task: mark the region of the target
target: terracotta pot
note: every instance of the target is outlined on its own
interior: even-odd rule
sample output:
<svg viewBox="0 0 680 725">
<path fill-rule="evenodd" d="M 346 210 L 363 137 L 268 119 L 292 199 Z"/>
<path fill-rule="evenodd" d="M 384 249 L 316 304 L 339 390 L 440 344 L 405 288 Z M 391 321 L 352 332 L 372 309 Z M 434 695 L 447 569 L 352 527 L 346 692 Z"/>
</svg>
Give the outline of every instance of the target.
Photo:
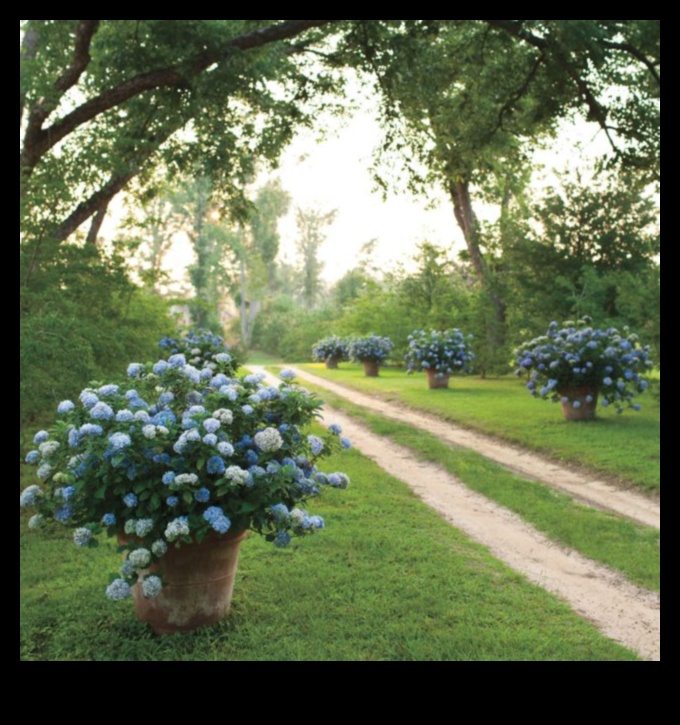
<svg viewBox="0 0 680 725">
<path fill-rule="evenodd" d="M 428 385 L 430 389 L 444 388 L 448 388 L 450 376 L 448 373 L 438 373 L 432 369 L 427 369 L 426 372 L 428 380 Z"/>
<path fill-rule="evenodd" d="M 339 358 L 337 357 L 332 356 L 327 358 L 326 357 L 325 364 L 326 368 L 329 369 L 337 369 L 338 367 Z"/>
<path fill-rule="evenodd" d="M 363 361 L 363 365 L 364 371 L 365 376 L 374 377 L 379 376 L 379 363 L 376 361 Z"/>
<path fill-rule="evenodd" d="M 574 421 L 591 420 L 595 418 L 596 408 L 598 396 L 598 389 L 588 386 L 575 386 L 568 388 L 563 388 L 558 391 L 561 398 L 561 405 L 564 417 L 567 421 Z"/>
<path fill-rule="evenodd" d="M 142 576 L 161 570 L 164 585 L 157 597 L 145 598 L 139 581 L 132 589 L 136 614 L 141 621 L 148 623 L 155 633 L 161 634 L 188 631 L 205 626 L 214 625 L 223 619 L 230 609 L 240 545 L 247 535 L 247 530 L 233 535 L 211 536 L 199 544 L 183 544 L 178 548 L 170 545 L 166 554 L 161 557 L 158 563 L 143 571 Z"/>
</svg>

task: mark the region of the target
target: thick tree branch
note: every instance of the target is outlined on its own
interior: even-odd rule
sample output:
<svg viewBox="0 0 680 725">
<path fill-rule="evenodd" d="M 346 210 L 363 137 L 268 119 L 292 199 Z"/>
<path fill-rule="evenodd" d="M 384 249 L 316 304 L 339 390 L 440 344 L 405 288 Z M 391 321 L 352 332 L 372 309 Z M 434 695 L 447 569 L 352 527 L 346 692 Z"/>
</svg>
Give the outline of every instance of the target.
<svg viewBox="0 0 680 725">
<path fill-rule="evenodd" d="M 288 20 L 275 25 L 254 30 L 231 39 L 220 50 L 206 51 L 197 55 L 186 64 L 173 66 L 140 74 L 86 102 L 47 129 L 32 128 L 30 139 L 27 133 L 20 165 L 25 173 L 34 168 L 44 154 L 70 133 L 99 115 L 146 91 L 161 87 L 174 88 L 187 86 L 190 81 L 213 64 L 223 61 L 235 50 L 248 50 L 296 36 L 308 29 L 339 21 L 333 20 Z"/>
<path fill-rule="evenodd" d="M 125 172 L 113 175 L 105 185 L 86 200 L 80 203 L 76 208 L 50 235 L 50 239 L 56 242 L 64 241 L 69 236 L 82 224 L 95 213 L 106 207 L 113 197 L 123 189 L 127 183 L 138 174 L 141 166 L 137 164 Z"/>
<path fill-rule="evenodd" d="M 86 239 L 86 244 L 96 246 L 98 241 L 98 236 L 109 206 L 112 197 L 104 200 L 99 208 L 95 212 L 90 225 Z"/>
<path fill-rule="evenodd" d="M 660 87 L 660 76 L 655 66 L 657 62 L 651 60 L 641 51 L 630 43 L 619 43 L 606 40 L 602 42 L 604 46 L 609 48 L 621 50 L 631 55 L 640 61 L 646 68 L 658 86 Z"/>
<path fill-rule="evenodd" d="M 501 29 L 518 38 L 544 51 L 548 46 L 548 42 L 544 39 L 528 31 L 524 26 L 524 20 L 482 20 L 493 27 Z"/>
<path fill-rule="evenodd" d="M 73 58 L 71 64 L 56 81 L 54 85 L 57 93 L 42 99 L 34 105 L 30 112 L 24 139 L 24 148 L 34 148 L 39 145 L 46 132 L 42 130 L 43 123 L 56 107 L 59 101 L 67 90 L 75 85 L 90 61 L 89 49 L 92 39 L 99 25 L 100 20 L 80 20 L 76 26 Z"/>
<path fill-rule="evenodd" d="M 64 92 L 76 84 L 81 75 L 91 60 L 89 52 L 92 39 L 98 28 L 100 20 L 79 20 L 75 32 L 75 41 L 73 59 L 71 65 L 55 83 L 57 89 Z"/>
</svg>

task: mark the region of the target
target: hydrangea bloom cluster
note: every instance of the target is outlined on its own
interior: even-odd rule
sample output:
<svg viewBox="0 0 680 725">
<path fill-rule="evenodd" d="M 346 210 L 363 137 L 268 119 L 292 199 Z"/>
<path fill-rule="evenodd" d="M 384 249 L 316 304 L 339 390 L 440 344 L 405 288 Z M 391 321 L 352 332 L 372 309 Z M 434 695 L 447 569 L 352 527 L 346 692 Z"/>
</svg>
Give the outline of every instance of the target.
<svg viewBox="0 0 680 725">
<path fill-rule="evenodd" d="M 170 346 L 168 360 L 128 365 L 125 381 L 85 390 L 75 402 L 63 401 L 58 405 L 56 425 L 37 434 L 25 461 L 36 466 L 40 484 L 27 487 L 20 495 L 20 506 L 34 509 L 32 529 L 48 519 L 56 519 L 74 530 L 73 540 L 78 547 L 95 546 L 100 533 L 118 536 L 128 551 L 119 576 L 106 590 L 110 599 L 123 599 L 138 582 L 145 596 L 154 596 L 162 590 L 162 557 L 170 547 L 200 542 L 208 536 L 231 536 L 249 528 L 280 547 L 296 536 L 305 535 L 324 527 L 322 518 L 308 514 L 300 505 L 326 487 L 345 488 L 350 481 L 344 473 L 322 473 L 317 466 L 321 459 L 350 445 L 336 425 L 313 435 L 308 429 L 321 408 L 321 400 L 293 382 L 294 374 L 284 374 L 274 387 L 266 384 L 262 375 L 235 376 L 231 361 L 218 353 L 198 361 Z M 146 575 L 152 566 L 155 578 Z"/>
<path fill-rule="evenodd" d="M 381 363 L 386 360 L 393 349 L 394 345 L 390 338 L 373 335 L 365 337 L 352 339 L 349 343 L 348 351 L 352 361 L 367 362 L 376 362 Z"/>
<path fill-rule="evenodd" d="M 349 356 L 348 343 L 345 339 L 333 335 L 324 338 L 316 343 L 312 348 L 313 359 L 319 361 L 325 361 L 332 359 L 338 361 L 347 360 Z"/>
<path fill-rule="evenodd" d="M 201 366 L 215 360 L 215 356 L 220 355 L 222 364 L 228 364 L 230 374 L 234 374 L 238 366 L 238 362 L 233 354 L 229 353 L 223 338 L 209 330 L 200 328 L 186 331 L 178 338 L 165 337 L 159 341 L 159 347 L 170 356 L 179 354 L 184 355 L 186 362 L 193 366 Z"/>
<path fill-rule="evenodd" d="M 652 366 L 649 347 L 641 345 L 637 336 L 624 327 L 622 332 L 615 328 L 598 329 L 591 327 L 589 317 L 575 322 L 564 322 L 561 326 L 556 322 L 551 322 L 545 335 L 536 338 L 514 351 L 518 367 L 515 374 L 529 374 L 527 388 L 533 396 L 568 403 L 574 390 L 590 388 L 597 393 L 603 406 L 613 405 L 620 414 L 626 406 L 638 411 L 641 407 L 632 401 L 635 395 L 643 392 L 649 385 L 644 375 Z M 579 401 L 575 400 L 571 403 L 576 407 Z"/>
<path fill-rule="evenodd" d="M 472 336 L 463 334 L 459 329 L 455 328 L 443 331 L 433 330 L 417 330 L 408 336 L 408 348 L 405 357 L 409 373 L 421 370 L 431 370 L 441 374 L 451 374 L 457 372 L 469 372 L 474 356 L 470 345 Z"/>
</svg>

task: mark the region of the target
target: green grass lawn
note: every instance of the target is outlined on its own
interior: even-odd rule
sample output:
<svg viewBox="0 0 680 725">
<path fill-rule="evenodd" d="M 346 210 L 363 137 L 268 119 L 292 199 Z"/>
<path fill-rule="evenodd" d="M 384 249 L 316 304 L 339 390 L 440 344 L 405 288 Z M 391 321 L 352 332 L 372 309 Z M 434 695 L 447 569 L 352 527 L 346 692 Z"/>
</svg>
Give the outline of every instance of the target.
<svg viewBox="0 0 680 725">
<path fill-rule="evenodd" d="M 345 660 L 350 661 L 599 661 L 640 659 L 633 653 L 606 638 L 555 597 L 534 586 L 448 524 L 415 497 L 411 490 L 353 450 L 328 460 L 324 470 L 345 470 L 353 481 L 347 491 L 329 490 L 308 505 L 311 512 L 324 516 L 327 529 L 312 537 L 295 541 L 288 549 L 277 549 L 253 535 L 242 546 L 231 615 L 219 626 L 186 634 L 156 636 L 134 617 L 131 601 L 113 603 L 103 597 L 109 571 L 114 574 L 121 560 L 110 540 L 95 550 L 77 549 L 64 529 L 46 534 L 26 531 L 24 515 L 21 522 L 20 658 L 25 661 L 255 661 Z"/>
<path fill-rule="evenodd" d="M 344 362 L 338 370 L 327 370 L 322 363 L 314 364 L 299 364 L 300 368 L 343 385 L 440 416 L 445 419 L 521 445 L 564 462 L 584 467 L 635 486 L 651 494 L 660 493 L 660 404 L 652 395 L 640 396 L 642 412 L 627 411 L 619 416 L 613 409 L 598 407 L 597 420 L 586 422 L 569 422 L 564 420 L 559 405 L 533 398 L 515 376 L 483 379 L 476 377 L 452 377 L 449 389 L 429 390 L 423 373 L 409 376 L 402 370 L 383 368 L 378 378 L 366 378 L 360 366 Z"/>
</svg>

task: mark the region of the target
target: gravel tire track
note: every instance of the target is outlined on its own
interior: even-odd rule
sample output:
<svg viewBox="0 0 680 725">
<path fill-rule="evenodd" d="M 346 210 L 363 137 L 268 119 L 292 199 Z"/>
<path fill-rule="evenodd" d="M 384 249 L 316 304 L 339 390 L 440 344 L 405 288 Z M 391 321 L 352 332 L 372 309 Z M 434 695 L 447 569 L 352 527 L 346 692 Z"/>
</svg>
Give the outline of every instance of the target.
<svg viewBox="0 0 680 725">
<path fill-rule="evenodd" d="M 660 595 L 635 586 L 618 573 L 550 540 L 515 514 L 468 488 L 453 476 L 436 465 L 419 461 L 410 451 L 371 431 L 345 414 L 324 405 L 324 421 L 339 423 L 356 448 L 391 475 L 410 486 L 419 498 L 434 509 L 446 520 L 489 549 L 495 556 L 539 586 L 553 593 L 568 603 L 575 612 L 591 622 L 606 635 L 651 661 L 660 661 Z M 300 378 L 322 386 L 357 404 L 384 415 L 428 430 L 447 442 L 472 448 L 515 471 L 566 491 L 573 486 L 576 498 L 647 523 L 660 520 L 658 505 L 633 494 L 615 489 L 604 482 L 594 481 L 527 453 L 434 418 L 362 394 L 293 368 Z M 249 365 L 251 371 L 265 373 L 270 384 L 281 382 L 259 366 Z M 612 495 L 614 504 L 605 506 L 602 497 Z"/>
</svg>

